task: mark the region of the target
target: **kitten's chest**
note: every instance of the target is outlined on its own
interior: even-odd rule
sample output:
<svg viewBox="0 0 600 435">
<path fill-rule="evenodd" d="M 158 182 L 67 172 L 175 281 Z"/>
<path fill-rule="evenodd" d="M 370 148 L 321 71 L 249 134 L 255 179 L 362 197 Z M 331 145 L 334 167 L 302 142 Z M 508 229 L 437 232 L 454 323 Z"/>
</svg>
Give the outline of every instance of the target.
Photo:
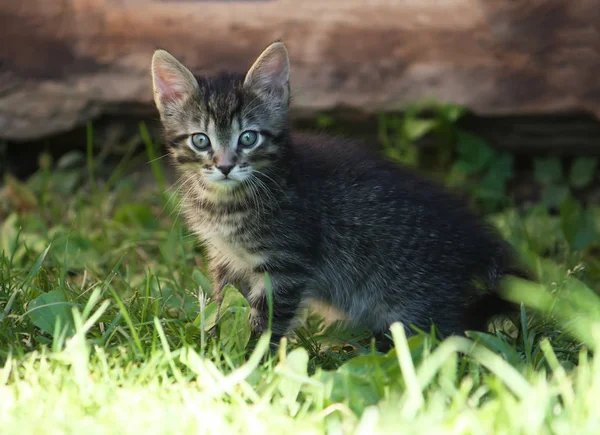
<svg viewBox="0 0 600 435">
<path fill-rule="evenodd" d="M 267 256 L 261 253 L 257 253 L 251 252 L 244 244 L 235 243 L 228 239 L 217 235 L 212 235 L 206 239 L 212 255 L 215 260 L 222 263 L 227 263 L 229 269 L 241 275 L 248 275 L 254 273 L 255 268 L 263 264 L 267 261 Z"/>
<path fill-rule="evenodd" d="M 253 247 L 257 246 L 258 239 L 250 232 L 253 227 L 252 216 L 246 216 L 246 220 L 240 217 L 236 218 L 229 218 L 222 216 L 218 218 L 206 218 L 196 231 L 208 246 L 211 256 L 215 260 L 219 263 L 227 264 L 229 269 L 239 275 L 246 276 L 254 273 L 255 268 L 267 262 L 268 258 L 267 254 L 263 252 L 257 252 Z"/>
</svg>

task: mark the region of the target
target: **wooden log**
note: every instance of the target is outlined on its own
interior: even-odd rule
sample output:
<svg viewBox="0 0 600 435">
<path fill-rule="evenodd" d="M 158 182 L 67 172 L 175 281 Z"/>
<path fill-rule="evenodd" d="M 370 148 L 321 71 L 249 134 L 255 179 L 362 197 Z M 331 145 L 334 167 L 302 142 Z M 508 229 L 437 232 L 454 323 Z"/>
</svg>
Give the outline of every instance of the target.
<svg viewBox="0 0 600 435">
<path fill-rule="evenodd" d="M 406 104 L 426 97 L 466 105 L 479 115 L 535 115 L 586 112 L 600 118 L 600 10 L 597 0 L 300 0 L 247 0 L 243 1 L 171 0 L 23 0 L 2 2 L 0 6 L 0 33 L 3 43 L 0 53 L 0 140 L 29 140 L 70 129 L 98 116 L 134 108 L 142 114 L 155 116 L 148 69 L 153 49 L 166 48 L 197 73 L 210 74 L 225 70 L 244 71 L 267 44 L 278 38 L 286 41 L 291 55 L 295 113 L 304 116 L 341 107 L 373 112 L 403 109 Z"/>
</svg>

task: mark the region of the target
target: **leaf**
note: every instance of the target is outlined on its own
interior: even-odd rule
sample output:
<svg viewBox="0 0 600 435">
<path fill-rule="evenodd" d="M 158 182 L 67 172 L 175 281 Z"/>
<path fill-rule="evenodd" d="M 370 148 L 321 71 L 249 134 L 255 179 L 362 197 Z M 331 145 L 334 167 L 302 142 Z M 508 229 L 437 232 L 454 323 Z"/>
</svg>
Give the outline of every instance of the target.
<svg viewBox="0 0 600 435">
<path fill-rule="evenodd" d="M 595 241 L 596 235 L 596 230 L 595 221 L 591 213 L 584 211 L 578 201 L 571 197 L 568 197 L 561 206 L 560 211 L 561 227 L 566 239 L 573 250 L 582 250 L 589 246 Z"/>
<path fill-rule="evenodd" d="M 447 122 L 454 123 L 467 113 L 467 109 L 461 106 L 450 104 L 442 105 L 438 108 L 439 113 Z"/>
<path fill-rule="evenodd" d="M 16 213 L 13 213 L 7 217 L 2 226 L 0 237 L 1 247 L 4 254 L 7 258 L 12 258 L 15 252 L 19 248 L 16 242 L 18 237 L 19 231 L 17 226 L 19 222 L 18 217 Z"/>
<path fill-rule="evenodd" d="M 56 164 L 56 168 L 60 170 L 81 168 L 81 167 L 85 166 L 85 154 L 78 150 L 73 150 L 62 155 L 58 160 Z"/>
<path fill-rule="evenodd" d="M 501 177 L 496 176 L 494 173 L 488 172 L 480 181 L 476 190 L 478 198 L 485 199 L 499 200 L 503 199 L 505 194 L 506 180 Z"/>
<path fill-rule="evenodd" d="M 512 179 L 514 176 L 514 159 L 512 155 L 506 152 L 503 152 L 498 155 L 492 160 L 488 169 L 488 173 L 494 177 L 506 181 Z"/>
<path fill-rule="evenodd" d="M 52 189 L 57 193 L 65 195 L 72 194 L 80 185 L 82 176 L 79 170 L 70 169 L 72 170 L 65 170 L 55 171 L 52 176 L 51 181 Z"/>
<path fill-rule="evenodd" d="M 218 306 L 216 302 L 212 302 L 207 304 L 204 310 L 204 313 L 199 313 L 197 317 L 194 319 L 193 324 L 195 327 L 200 328 L 202 325 L 202 315 L 204 315 L 204 330 L 207 331 L 213 328 L 216 323 L 218 310 Z"/>
<path fill-rule="evenodd" d="M 199 303 L 197 298 L 186 292 L 174 290 L 171 286 L 165 285 L 160 288 L 160 295 L 162 299 L 161 304 L 164 312 L 171 317 L 176 318 L 182 318 L 191 319 L 199 310 Z M 158 293 L 158 289 L 153 293 Z"/>
<path fill-rule="evenodd" d="M 523 362 L 517 351 L 510 345 L 499 337 L 491 334 L 475 331 L 468 331 L 467 336 L 484 345 L 491 350 L 502 355 L 506 361 L 507 361 L 513 366 L 520 366 Z"/>
<path fill-rule="evenodd" d="M 316 121 L 319 128 L 326 128 L 330 127 L 334 124 L 334 120 L 331 116 L 323 114 L 319 116 L 318 116 Z"/>
<path fill-rule="evenodd" d="M 569 180 L 570 185 L 575 188 L 583 188 L 589 185 L 593 180 L 597 165 L 599 159 L 595 158 L 579 157 L 573 163 L 570 169 Z"/>
<path fill-rule="evenodd" d="M 403 129 L 407 139 L 413 141 L 420 139 L 435 128 L 437 121 L 430 119 L 423 119 L 408 117 L 406 117 L 404 121 Z"/>
<path fill-rule="evenodd" d="M 534 177 L 537 182 L 544 186 L 546 186 L 559 183 L 563 179 L 561 161 L 556 157 L 551 157 L 547 158 L 534 159 Z"/>
<path fill-rule="evenodd" d="M 456 166 L 457 169 L 468 174 L 475 174 L 483 169 L 492 162 L 495 153 L 493 149 L 489 146 L 485 140 L 478 136 L 473 134 L 462 131 L 458 133 L 458 139 L 457 148 L 459 156 Z"/>
<path fill-rule="evenodd" d="M 250 309 L 247 301 L 236 288 L 231 285 L 226 285 L 223 290 L 223 299 L 221 307 L 219 325 L 220 334 L 219 338 L 223 345 L 226 352 L 230 352 L 233 355 L 243 355 L 251 335 L 249 320 Z"/>
<path fill-rule="evenodd" d="M 564 235 L 560 227 L 560 219 L 550 215 L 546 206 L 540 204 L 534 207 L 525 215 L 523 220 L 520 224 L 525 231 L 525 242 L 530 249 L 540 255 L 553 251 L 558 244 L 565 242 Z"/>
<path fill-rule="evenodd" d="M 541 194 L 541 200 L 543 204 L 550 208 L 558 207 L 562 204 L 565 199 L 569 194 L 569 188 L 563 185 L 554 185 L 550 184 L 543 187 Z"/>
<path fill-rule="evenodd" d="M 71 309 L 72 304 L 68 302 L 61 290 L 54 290 L 41 295 L 29 303 L 27 314 L 36 327 L 49 334 L 54 336 L 56 323 L 60 321 L 60 331 L 67 327 L 67 334 L 71 336 L 74 332 L 74 324 Z"/>
<path fill-rule="evenodd" d="M 65 232 L 58 233 L 53 241 L 53 247 L 52 252 L 57 259 L 67 268 L 71 270 L 83 269 L 93 264 L 97 264 L 99 260 L 99 254 L 95 247 L 89 239 L 77 233 L 70 233 Z"/>
<path fill-rule="evenodd" d="M 395 351 L 393 350 L 385 355 L 370 354 L 360 355 L 350 360 L 334 372 L 323 371 L 317 377 L 321 382 L 329 384 L 331 390 L 329 399 L 332 403 L 341 402 L 347 403 L 354 412 L 360 415 L 365 407 L 376 404 L 384 393 L 384 389 L 392 383 L 403 382 Z"/>
</svg>

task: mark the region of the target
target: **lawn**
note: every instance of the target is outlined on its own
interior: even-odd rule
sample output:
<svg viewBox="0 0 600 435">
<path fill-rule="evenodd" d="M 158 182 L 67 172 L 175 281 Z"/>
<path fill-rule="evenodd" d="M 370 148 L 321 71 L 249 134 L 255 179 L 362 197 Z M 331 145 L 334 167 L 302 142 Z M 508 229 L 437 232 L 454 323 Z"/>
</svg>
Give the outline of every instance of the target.
<svg viewBox="0 0 600 435">
<path fill-rule="evenodd" d="M 539 283 L 509 280 L 505 290 L 510 297 L 524 302 L 520 315 L 497 325 L 489 332 L 438 340 L 433 330 L 407 338 L 398 324 L 390 330 L 395 346 L 388 354 L 377 353 L 367 333 L 337 324 L 325 325 L 317 315 L 306 315 L 301 328 L 274 354 L 269 353 L 268 336 L 250 336 L 247 303 L 233 286 L 227 289 L 217 338 L 210 334 L 217 318 L 201 247 L 184 228 L 178 212 L 179 192 L 169 186 L 173 180 L 157 148 L 142 129 L 147 151 L 124 147 L 119 162 L 93 153 L 72 152 L 53 162 L 47 155 L 40 158 L 40 169 L 24 183 L 8 177 L 0 195 L 0 425 L 2 433 L 288 433 L 548 434 L 597 433 L 600 429 L 600 361 L 592 357 L 600 337 L 600 263 L 597 258 L 600 241 L 596 228 L 600 215 L 599 208 L 575 199 L 586 160 L 576 161 L 577 168 L 556 169 L 555 159 L 536 162 L 536 178 L 548 188 L 565 194 L 556 214 L 547 200 L 521 208 L 510 204 L 494 205 L 487 214 L 537 276 Z M 482 204 L 491 205 L 485 192 L 468 192 Z M 459 147 L 459 154 L 473 145 L 468 136 Z M 564 184 L 558 181 L 561 171 L 571 176 Z"/>
</svg>

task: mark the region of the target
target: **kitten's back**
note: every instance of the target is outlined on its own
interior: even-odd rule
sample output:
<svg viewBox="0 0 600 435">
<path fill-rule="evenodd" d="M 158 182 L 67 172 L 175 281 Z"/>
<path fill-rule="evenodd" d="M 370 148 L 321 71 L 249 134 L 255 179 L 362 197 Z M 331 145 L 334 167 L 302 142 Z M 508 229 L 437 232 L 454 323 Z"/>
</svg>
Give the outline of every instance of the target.
<svg viewBox="0 0 600 435">
<path fill-rule="evenodd" d="M 480 329 L 490 317 L 504 312 L 512 307 L 499 299 L 496 292 L 498 280 L 510 270 L 514 261 L 510 247 L 492 229 L 470 210 L 463 200 L 448 192 L 441 186 L 408 169 L 387 160 L 357 142 L 323 135 L 297 135 L 293 142 L 293 173 L 302 189 L 315 200 L 315 207 L 308 212 L 316 214 L 323 234 L 325 250 L 330 249 L 332 264 L 341 258 L 347 262 L 337 264 L 338 271 L 352 273 L 361 270 L 362 281 L 372 281 L 371 286 L 395 286 L 397 290 L 396 298 L 409 305 L 414 302 L 397 295 L 403 292 L 413 293 L 419 310 L 431 313 L 432 318 L 441 319 L 448 316 L 446 302 L 458 300 L 458 305 L 450 308 L 456 310 L 454 317 L 464 315 L 469 318 L 445 324 L 439 320 L 440 328 L 448 330 L 467 328 Z M 479 282 L 483 289 L 472 288 L 473 281 Z M 379 275 L 379 279 L 368 277 L 369 272 Z M 333 274 L 323 279 L 332 281 Z M 390 264 L 382 269 L 381 264 Z"/>
</svg>

